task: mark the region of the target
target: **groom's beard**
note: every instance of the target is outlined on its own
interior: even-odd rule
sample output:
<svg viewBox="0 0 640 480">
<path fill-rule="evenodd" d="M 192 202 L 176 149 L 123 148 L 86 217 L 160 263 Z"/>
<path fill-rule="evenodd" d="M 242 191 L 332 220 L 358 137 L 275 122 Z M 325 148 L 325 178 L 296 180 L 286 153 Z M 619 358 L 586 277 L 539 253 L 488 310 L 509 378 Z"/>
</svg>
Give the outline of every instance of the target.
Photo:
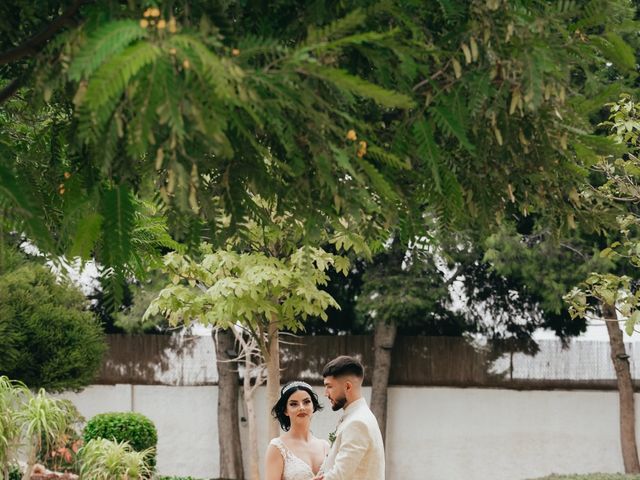
<svg viewBox="0 0 640 480">
<path fill-rule="evenodd" d="M 336 398 L 332 404 L 332 409 L 333 411 L 337 411 L 345 407 L 346 401 L 346 397 L 342 396 L 344 397 L 338 398 Z"/>
</svg>

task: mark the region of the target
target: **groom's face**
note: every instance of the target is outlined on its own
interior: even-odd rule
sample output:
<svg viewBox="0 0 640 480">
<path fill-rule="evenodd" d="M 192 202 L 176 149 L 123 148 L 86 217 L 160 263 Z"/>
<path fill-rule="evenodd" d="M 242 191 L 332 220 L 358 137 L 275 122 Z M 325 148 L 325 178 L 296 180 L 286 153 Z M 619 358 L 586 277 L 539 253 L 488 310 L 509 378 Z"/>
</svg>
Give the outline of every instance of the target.
<svg viewBox="0 0 640 480">
<path fill-rule="evenodd" d="M 346 388 L 344 379 L 331 376 L 324 377 L 325 395 L 330 401 L 333 411 L 337 411 L 343 408 L 347 402 L 346 395 Z"/>
</svg>

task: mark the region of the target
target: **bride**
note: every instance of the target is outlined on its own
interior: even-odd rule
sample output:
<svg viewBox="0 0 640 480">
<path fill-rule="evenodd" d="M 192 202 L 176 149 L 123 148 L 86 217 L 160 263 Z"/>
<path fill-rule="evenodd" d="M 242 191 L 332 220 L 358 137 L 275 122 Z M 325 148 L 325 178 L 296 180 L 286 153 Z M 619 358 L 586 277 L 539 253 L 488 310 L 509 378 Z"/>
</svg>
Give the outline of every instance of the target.
<svg viewBox="0 0 640 480">
<path fill-rule="evenodd" d="M 296 381 L 285 385 L 281 390 L 280 398 L 273 408 L 272 413 L 280 424 L 285 433 L 271 441 L 266 452 L 266 480 L 310 480 L 316 477 L 329 450 L 329 443 L 313 436 L 310 430 L 310 425 L 313 413 L 321 409 L 317 396 L 310 385 L 304 382 Z"/>
</svg>

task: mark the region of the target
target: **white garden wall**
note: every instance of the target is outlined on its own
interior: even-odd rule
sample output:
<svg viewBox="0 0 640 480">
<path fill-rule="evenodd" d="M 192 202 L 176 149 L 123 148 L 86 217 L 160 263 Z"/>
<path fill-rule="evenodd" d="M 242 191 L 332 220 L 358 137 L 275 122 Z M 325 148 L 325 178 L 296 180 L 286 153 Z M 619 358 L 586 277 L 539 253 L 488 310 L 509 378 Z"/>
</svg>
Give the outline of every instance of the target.
<svg viewBox="0 0 640 480">
<path fill-rule="evenodd" d="M 495 389 L 418 387 L 391 387 L 389 393 L 389 415 L 387 449 L 387 480 L 522 480 L 555 473 L 617 472 L 623 469 L 619 444 L 617 391 L 522 391 Z M 189 475 L 201 478 L 217 478 L 219 471 L 217 419 L 217 386 L 90 386 L 81 393 L 63 395 L 74 402 L 87 419 L 99 412 L 134 410 L 150 416 L 159 430 L 158 471 L 167 475 Z M 328 407 L 314 417 L 313 430 L 317 436 L 327 438 L 340 416 Z M 265 416 L 258 422 L 262 451 L 267 445 Z M 257 401 L 261 411 L 266 412 L 263 387 L 258 393 Z M 242 433 L 246 435 L 247 427 L 243 421 Z"/>
</svg>

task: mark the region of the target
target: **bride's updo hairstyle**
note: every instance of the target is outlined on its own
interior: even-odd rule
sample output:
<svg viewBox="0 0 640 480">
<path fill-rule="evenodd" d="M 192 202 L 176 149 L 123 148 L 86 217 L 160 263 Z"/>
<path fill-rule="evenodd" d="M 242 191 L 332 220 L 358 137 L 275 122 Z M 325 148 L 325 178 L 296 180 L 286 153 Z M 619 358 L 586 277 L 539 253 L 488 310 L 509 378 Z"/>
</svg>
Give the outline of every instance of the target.
<svg viewBox="0 0 640 480">
<path fill-rule="evenodd" d="M 302 389 L 310 395 L 313 406 L 314 413 L 322 409 L 317 396 L 313 391 L 311 386 L 308 383 L 300 381 L 295 381 L 289 383 L 282 387 L 280 394 L 280 398 L 272 409 L 272 415 L 279 421 L 281 428 L 285 431 L 289 431 L 291 424 L 290 418 L 285 413 L 289 397 L 295 392 Z"/>
</svg>

